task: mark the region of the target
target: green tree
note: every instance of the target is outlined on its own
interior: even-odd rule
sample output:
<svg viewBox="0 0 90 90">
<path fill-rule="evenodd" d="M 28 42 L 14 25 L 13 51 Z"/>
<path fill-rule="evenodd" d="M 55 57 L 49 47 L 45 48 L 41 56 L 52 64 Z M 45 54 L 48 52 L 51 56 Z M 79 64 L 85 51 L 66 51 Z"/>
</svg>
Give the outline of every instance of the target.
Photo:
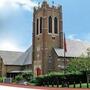
<svg viewBox="0 0 90 90">
<path fill-rule="evenodd" d="M 90 58 L 84 58 L 86 57 L 82 58 L 81 57 L 79 58 L 75 58 L 70 60 L 66 69 L 66 72 L 69 73 L 80 73 L 81 71 L 85 71 L 90 70 Z"/>
</svg>

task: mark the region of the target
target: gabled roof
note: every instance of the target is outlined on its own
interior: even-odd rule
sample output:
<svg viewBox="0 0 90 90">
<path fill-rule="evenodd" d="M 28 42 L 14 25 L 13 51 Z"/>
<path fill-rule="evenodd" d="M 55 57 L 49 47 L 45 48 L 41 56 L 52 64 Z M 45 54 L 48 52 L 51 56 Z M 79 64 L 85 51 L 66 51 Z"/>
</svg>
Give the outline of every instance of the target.
<svg viewBox="0 0 90 90">
<path fill-rule="evenodd" d="M 3 60 L 4 65 L 14 65 L 14 63 L 17 59 L 19 57 L 22 55 L 22 52 L 10 51 L 0 51 L 0 56 Z"/>
<path fill-rule="evenodd" d="M 81 41 L 71 40 L 66 40 L 66 46 L 67 44 L 66 48 L 67 47 L 66 57 L 78 57 L 83 56 L 81 55 L 87 56 L 87 49 L 90 48 L 90 43 L 86 43 Z M 56 48 L 54 48 L 54 49 L 56 53 L 59 57 L 63 57 L 64 55 L 64 49 Z"/>
<path fill-rule="evenodd" d="M 21 52 L 11 51 L 0 51 L 0 57 L 2 58 L 4 65 L 27 65 L 32 64 L 32 47 L 29 47 L 25 52 Z"/>
<path fill-rule="evenodd" d="M 32 64 L 32 46 L 30 47 L 17 59 L 14 63 L 14 64 L 19 65 L 27 65 Z"/>
</svg>

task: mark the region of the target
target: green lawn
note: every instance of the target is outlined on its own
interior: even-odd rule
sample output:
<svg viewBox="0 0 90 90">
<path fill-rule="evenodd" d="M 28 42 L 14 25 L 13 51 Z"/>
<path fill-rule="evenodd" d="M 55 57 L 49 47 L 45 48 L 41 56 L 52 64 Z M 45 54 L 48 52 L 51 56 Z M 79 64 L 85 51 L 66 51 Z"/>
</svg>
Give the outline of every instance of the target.
<svg viewBox="0 0 90 90">
<path fill-rule="evenodd" d="M 87 83 L 82 83 L 81 86 L 81 88 L 87 88 Z M 75 88 L 80 88 L 80 84 L 75 84 Z M 69 84 L 69 88 L 74 88 L 74 84 L 70 85 Z M 51 87 L 52 87 L 52 85 L 46 85 L 44 86 Z M 90 87 L 90 82 L 88 85 L 89 89 Z M 53 85 L 53 87 L 57 87 L 57 85 Z M 58 86 L 59 88 L 63 86 L 61 85 Z M 35 85 L 33 82 L 32 85 Z"/>
<path fill-rule="evenodd" d="M 87 83 L 83 83 L 82 85 L 81 83 L 81 88 L 87 88 Z M 76 84 L 75 87 L 76 88 L 80 88 L 80 84 Z M 69 88 L 74 88 L 74 84 L 70 85 L 69 84 Z M 57 85 L 54 85 L 53 87 L 57 87 Z M 53 85 L 49 85 L 49 87 L 52 87 L 52 86 Z M 62 87 L 62 85 L 59 85 L 59 87 Z M 89 86 L 90 89 L 90 83 L 88 84 Z M 47 86 L 47 85 L 46 84 L 46 86 Z"/>
<path fill-rule="evenodd" d="M 84 84 L 81 84 L 82 88 L 87 88 L 87 84 L 86 83 L 82 83 Z M 76 88 L 80 88 L 80 84 L 76 84 L 75 87 Z M 75 86 L 73 85 L 69 85 L 70 88 L 73 88 Z M 90 89 L 90 83 L 88 84 L 89 86 Z"/>
</svg>

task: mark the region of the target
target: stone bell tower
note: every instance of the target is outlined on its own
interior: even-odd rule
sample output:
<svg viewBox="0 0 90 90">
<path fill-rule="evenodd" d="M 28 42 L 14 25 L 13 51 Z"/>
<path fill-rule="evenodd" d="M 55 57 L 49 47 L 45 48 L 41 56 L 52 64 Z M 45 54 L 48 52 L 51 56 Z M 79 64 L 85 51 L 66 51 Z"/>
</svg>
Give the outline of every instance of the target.
<svg viewBox="0 0 90 90">
<path fill-rule="evenodd" d="M 36 7 L 34 8 L 33 17 L 33 35 L 31 36 L 33 36 L 32 40 L 33 38 L 32 42 L 33 40 L 32 45 L 33 43 L 32 48 L 32 55 L 33 69 L 34 75 L 38 76 L 37 75 L 37 73 L 40 74 L 44 74 L 48 72 L 49 64 L 48 66 L 49 58 L 51 58 L 51 52 L 53 48 L 63 48 L 63 36 L 62 32 L 63 34 L 62 25 L 62 7 L 61 5 L 56 7 L 57 6 L 51 5 L 53 6 L 49 6 L 48 2 L 45 0 L 44 0 L 41 6 L 38 6 L 36 9 Z M 37 68 L 39 68 L 39 72 L 37 72 Z"/>
</svg>

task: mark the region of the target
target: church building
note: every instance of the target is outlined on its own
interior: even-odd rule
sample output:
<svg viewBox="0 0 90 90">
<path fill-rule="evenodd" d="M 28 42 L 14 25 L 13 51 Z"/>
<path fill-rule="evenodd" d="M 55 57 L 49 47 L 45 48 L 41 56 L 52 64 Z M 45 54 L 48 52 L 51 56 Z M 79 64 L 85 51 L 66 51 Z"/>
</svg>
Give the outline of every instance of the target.
<svg viewBox="0 0 90 90">
<path fill-rule="evenodd" d="M 57 6 L 54 5 L 50 6 L 46 0 L 44 0 L 42 4 L 40 5 L 42 6 L 39 6 L 35 8 L 34 7 L 33 18 L 33 33 L 32 42 L 33 40 L 32 45 L 32 57 L 33 69 L 34 75 L 43 74 L 45 74 L 49 72 L 56 71 L 61 72 L 59 71 L 64 70 L 66 65 L 70 59 L 71 58 L 76 57 L 80 57 L 82 54 L 87 53 L 87 46 L 83 46 L 83 44 L 82 43 L 77 41 L 67 40 L 65 41 L 63 29 L 62 7 L 61 5 Z M 65 52 L 65 47 L 64 43 L 67 43 L 67 52 Z"/>
<path fill-rule="evenodd" d="M 68 63 L 70 60 L 71 59 L 75 57 L 79 57 L 83 56 L 86 57 L 90 56 L 90 43 L 82 42 L 84 41 L 70 40 L 66 39 L 65 41 L 65 36 L 63 30 L 63 20 L 62 11 L 62 7 L 61 5 L 57 6 L 54 5 L 54 3 L 51 7 L 46 0 L 44 0 L 41 5 L 37 6 L 39 7 L 34 7 L 33 14 L 33 22 L 32 39 L 32 46 L 29 47 L 25 52 L 3 51 L 0 50 L 0 76 L 5 77 L 16 77 L 14 76 L 20 73 L 33 71 L 34 76 L 36 76 L 46 74 L 49 72 L 59 72 L 63 71 L 66 67 Z"/>
</svg>

